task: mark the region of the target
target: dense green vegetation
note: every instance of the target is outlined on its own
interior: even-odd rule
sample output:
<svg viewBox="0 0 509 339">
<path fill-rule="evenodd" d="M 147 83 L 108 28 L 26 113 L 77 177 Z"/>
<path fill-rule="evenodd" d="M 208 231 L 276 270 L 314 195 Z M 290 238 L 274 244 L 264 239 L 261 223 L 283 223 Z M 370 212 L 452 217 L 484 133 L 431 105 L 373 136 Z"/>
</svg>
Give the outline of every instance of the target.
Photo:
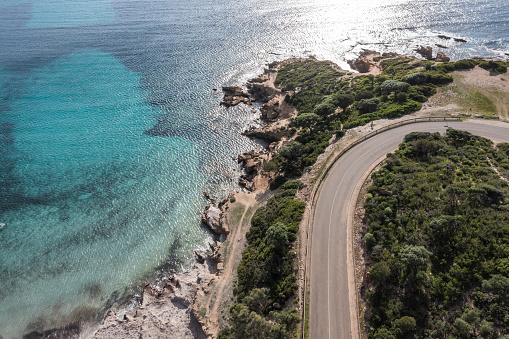
<svg viewBox="0 0 509 339">
<path fill-rule="evenodd" d="M 279 70 L 275 83 L 288 93 L 284 100 L 298 109 L 299 114 L 291 122 L 289 130 L 294 139 L 282 147 L 265 166 L 264 170 L 277 173 L 271 184 L 272 191 L 283 186 L 254 216 L 247 236 L 248 244 L 239 267 L 237 284 L 234 291 L 236 302 L 230 309 L 230 325 L 221 329 L 220 338 L 286 338 L 294 336 L 299 317 L 292 305 L 297 287 L 296 283 L 293 246 L 306 203 L 293 199 L 300 182 L 289 179 L 298 178 L 306 167 L 313 165 L 329 144 L 330 138 L 343 136 L 344 131 L 383 118 L 395 118 L 419 110 L 424 102 L 437 91 L 437 86 L 452 82 L 451 71 L 472 68 L 483 62 L 478 59 L 436 64 L 409 58 L 389 57 L 382 60 L 383 73 L 379 75 L 354 75 L 337 71 L 330 63 L 308 59 L 287 64 Z M 380 338 L 389 338 L 396 334 L 409 337 L 415 334 L 432 333 L 426 329 L 420 330 L 420 325 L 436 321 L 440 324 L 447 322 L 434 313 L 432 317 L 405 311 L 412 302 L 421 302 L 421 296 L 411 296 L 412 290 L 420 291 L 431 282 L 429 261 L 434 263 L 438 252 L 419 240 L 404 248 L 397 248 L 396 259 L 388 257 L 378 261 L 370 272 L 373 280 L 383 284 L 396 277 L 398 283 L 403 275 L 407 284 L 420 283 L 415 289 L 396 287 L 385 292 L 372 291 L 374 308 L 369 320 L 373 327 L 372 334 Z M 482 322 L 473 322 L 466 316 L 455 314 L 455 329 L 472 327 L 473 333 L 500 331 L 501 324 L 492 314 L 508 311 L 503 292 L 498 292 L 508 277 L 483 274 L 469 286 L 478 288 L 478 299 L 491 298 L 502 308 L 489 314 L 480 306 Z M 440 151 L 444 141 L 435 136 L 422 138 L 416 147 L 417 153 L 424 158 Z M 451 292 L 464 277 L 455 273 L 453 277 L 437 275 L 437 282 L 447 287 L 447 305 L 456 305 L 460 294 Z M 386 234 L 378 232 L 367 233 L 365 239 L 370 249 L 378 253 L 380 239 L 391 234 L 401 235 L 405 232 L 399 229 Z M 489 182 L 484 185 L 460 189 L 478 189 L 478 198 L 484 195 L 496 198 L 502 184 Z M 428 294 L 428 299 L 422 299 L 424 305 L 434 304 L 441 313 L 438 291 Z M 502 73 L 503 64 L 488 64 L 486 68 Z M 384 207 L 384 218 L 396 215 L 398 210 Z M 455 213 L 443 210 L 440 215 L 456 217 Z M 492 154 L 507 155 L 509 147 Z M 505 164 L 499 157 L 494 157 L 491 162 Z M 458 241 L 455 251 L 466 244 Z M 402 292 L 405 297 L 401 300 L 394 297 Z M 390 304 L 391 310 L 385 315 L 386 304 Z M 496 249 L 501 253 L 507 250 L 503 247 Z M 454 223 L 459 223 L 462 219 L 458 216 Z M 399 259 L 398 266 L 391 266 Z M 424 212 L 419 216 L 424 219 Z"/>
<path fill-rule="evenodd" d="M 508 62 L 494 61 L 485 61 L 479 63 L 479 66 L 483 68 L 492 72 L 499 73 L 505 73 L 507 72 L 507 68 L 509 64 Z"/>
<path fill-rule="evenodd" d="M 221 330 L 220 338 L 290 338 L 295 331 L 300 318 L 292 303 L 297 288 L 294 264 L 295 256 L 292 248 L 305 207 L 305 203 L 294 199 L 297 190 L 301 183 L 297 179 L 283 184 L 280 191 L 268 200 L 267 204 L 257 210 L 252 218 L 250 229 L 246 236 L 248 245 L 244 252 L 238 270 L 237 284 L 233 291 L 237 302 L 230 308 L 231 318 L 230 323 L 232 327 L 226 327 Z"/>
<path fill-rule="evenodd" d="M 369 272 L 367 284 L 363 290 L 368 304 L 366 315 L 369 338 L 492 338 L 509 337 L 509 187 L 504 178 L 509 178 L 509 144 L 494 146 L 491 141 L 466 132 L 449 129 L 445 135 L 418 132 L 407 135 L 397 151 L 389 155 L 383 168 L 372 175 L 373 185 L 369 188 L 365 205 L 367 227 L 364 238 L 368 254 Z"/>
<path fill-rule="evenodd" d="M 370 123 L 375 120 L 385 118 L 395 118 L 420 110 L 422 102 L 427 101 L 429 97 L 436 93 L 438 86 L 454 81 L 448 73 L 457 70 L 469 69 L 479 65 L 490 64 L 489 69 L 497 69 L 500 73 L 506 65 L 501 62 L 485 62 L 479 59 L 471 59 L 435 64 L 431 62 L 401 57 L 381 58 L 382 74 L 377 76 L 369 75 L 356 76 L 336 71 L 328 62 L 321 62 L 310 59 L 294 62 L 283 66 L 279 72 L 275 83 L 285 91 L 290 91 L 285 100 L 298 109 L 299 115 L 293 119 L 291 126 L 297 133 L 295 140 L 283 147 L 266 168 L 279 173 L 277 180 L 273 183 L 272 188 L 277 188 L 285 179 L 300 176 L 305 167 L 312 165 L 329 144 L 329 139 L 334 135 L 342 135 L 345 130 Z"/>
</svg>

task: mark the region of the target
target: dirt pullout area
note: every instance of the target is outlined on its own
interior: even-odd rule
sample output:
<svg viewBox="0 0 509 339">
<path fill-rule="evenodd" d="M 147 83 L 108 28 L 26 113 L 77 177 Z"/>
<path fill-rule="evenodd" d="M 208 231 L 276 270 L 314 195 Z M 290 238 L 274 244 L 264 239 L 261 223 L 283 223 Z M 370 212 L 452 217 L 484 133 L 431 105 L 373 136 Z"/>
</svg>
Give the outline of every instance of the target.
<svg viewBox="0 0 509 339">
<path fill-rule="evenodd" d="M 509 73 L 502 74 L 492 73 L 477 66 L 470 70 L 456 71 L 452 73 L 455 83 L 439 88 L 437 94 L 430 98 L 423 106 L 422 113 L 438 115 L 446 113 L 456 113 L 476 117 L 486 117 L 509 121 Z"/>
</svg>

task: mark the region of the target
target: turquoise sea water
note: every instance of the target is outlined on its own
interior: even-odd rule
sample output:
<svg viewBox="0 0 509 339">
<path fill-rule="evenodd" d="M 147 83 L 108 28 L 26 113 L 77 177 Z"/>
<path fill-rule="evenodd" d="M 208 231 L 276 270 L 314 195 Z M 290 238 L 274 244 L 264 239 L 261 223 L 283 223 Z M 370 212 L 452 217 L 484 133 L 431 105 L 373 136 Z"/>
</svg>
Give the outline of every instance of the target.
<svg viewBox="0 0 509 339">
<path fill-rule="evenodd" d="M 509 50 L 508 8 L 501 0 L 453 0 L 446 5 L 419 0 L 363 1 L 228 1 L 150 1 L 96 0 L 92 1 L 46 0 L 37 2 L 6 0 L 0 2 L 0 225 L 0 301 L 0 337 L 12 338 L 78 321 L 96 326 L 110 307 L 119 308 L 145 284 L 189 267 L 194 249 L 204 246 L 212 238 L 198 223 L 204 205 L 203 190 L 219 198 L 236 187 L 239 170 L 233 156 L 261 146 L 239 134 L 257 120 L 257 111 L 244 105 L 229 109 L 219 106 L 222 93 L 211 90 L 227 84 L 239 85 L 261 72 L 266 63 L 294 56 L 313 55 L 338 62 L 342 67 L 363 48 L 412 54 L 416 45 L 447 45 L 445 53 L 456 59 L 478 55 L 505 57 Z M 440 34 L 463 38 L 467 44 L 438 38 Z"/>
</svg>

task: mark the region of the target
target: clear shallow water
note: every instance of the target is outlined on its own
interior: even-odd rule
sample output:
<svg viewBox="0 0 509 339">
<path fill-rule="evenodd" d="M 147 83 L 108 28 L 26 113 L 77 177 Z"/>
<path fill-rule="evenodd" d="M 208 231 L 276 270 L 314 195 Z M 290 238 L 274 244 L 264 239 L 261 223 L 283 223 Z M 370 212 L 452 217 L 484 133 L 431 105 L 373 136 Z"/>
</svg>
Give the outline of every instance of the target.
<svg viewBox="0 0 509 339">
<path fill-rule="evenodd" d="M 205 245 L 211 237 L 199 226 L 199 217 L 205 202 L 201 192 L 208 191 L 219 197 L 235 187 L 239 169 L 231 157 L 258 146 L 239 134 L 258 117 L 249 107 L 223 108 L 218 105 L 222 95 L 211 90 L 225 84 L 241 84 L 261 72 L 265 63 L 290 57 L 313 55 L 343 64 L 363 48 L 412 54 L 416 45 L 448 45 L 446 53 L 455 59 L 474 56 L 505 56 L 509 51 L 508 7 L 499 0 L 438 2 L 402 0 L 380 1 L 226 1 L 79 1 L 49 0 L 34 2 L 9 0 L 0 3 L 0 221 L 6 225 L 0 231 L 0 335 L 10 338 L 35 330 L 49 329 L 77 320 L 98 322 L 110 306 L 137 292 L 142 284 L 156 278 L 155 271 L 170 273 L 188 267 L 193 249 Z M 438 39 L 439 33 L 466 39 L 467 43 Z"/>
</svg>

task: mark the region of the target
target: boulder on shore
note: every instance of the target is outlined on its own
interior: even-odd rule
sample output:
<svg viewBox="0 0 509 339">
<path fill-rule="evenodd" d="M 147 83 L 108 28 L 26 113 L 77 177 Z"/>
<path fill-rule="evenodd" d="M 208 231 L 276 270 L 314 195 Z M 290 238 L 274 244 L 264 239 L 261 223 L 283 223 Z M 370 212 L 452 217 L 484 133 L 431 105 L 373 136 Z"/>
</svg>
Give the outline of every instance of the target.
<svg viewBox="0 0 509 339">
<path fill-rule="evenodd" d="M 415 51 L 426 59 L 428 60 L 432 60 L 433 58 L 433 54 L 432 56 L 433 51 L 431 46 L 425 46 L 427 47 L 421 46 L 418 47 L 420 48 L 415 49 Z"/>
<path fill-rule="evenodd" d="M 211 231 L 217 235 L 226 234 L 230 233 L 226 226 L 222 223 L 221 216 L 221 211 L 216 205 L 216 204 L 211 202 L 206 206 L 204 211 L 202 215 L 202 221 Z"/>
<path fill-rule="evenodd" d="M 372 67 L 373 66 L 371 62 L 367 59 L 365 55 L 360 55 L 357 59 L 353 60 L 349 60 L 347 61 L 349 65 L 352 69 L 356 70 L 360 73 L 368 73 Z"/>
<path fill-rule="evenodd" d="M 446 56 L 443 52 L 438 52 L 436 57 L 435 60 L 437 62 L 449 62 L 450 60 L 450 58 Z"/>
</svg>

